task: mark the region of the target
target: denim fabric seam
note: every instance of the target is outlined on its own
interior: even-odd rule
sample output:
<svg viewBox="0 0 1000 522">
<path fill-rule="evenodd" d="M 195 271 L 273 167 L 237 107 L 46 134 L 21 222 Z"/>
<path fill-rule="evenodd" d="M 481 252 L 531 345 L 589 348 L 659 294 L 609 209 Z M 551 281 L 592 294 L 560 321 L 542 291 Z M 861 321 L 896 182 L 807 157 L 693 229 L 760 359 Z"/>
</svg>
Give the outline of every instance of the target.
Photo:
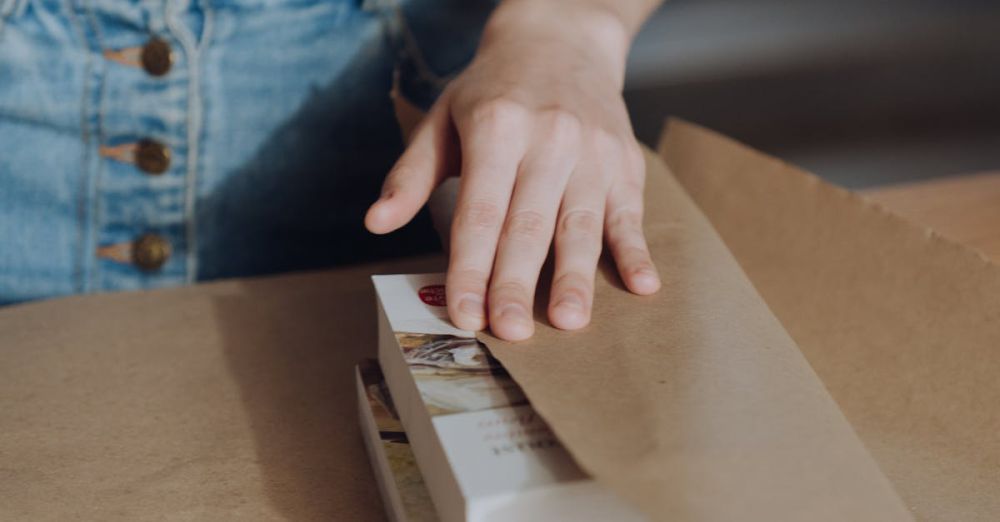
<svg viewBox="0 0 1000 522">
<path fill-rule="evenodd" d="M 196 46 L 197 56 L 197 63 L 192 65 L 191 84 L 197 110 L 197 121 L 189 121 L 189 130 L 190 140 L 192 144 L 189 148 L 189 165 L 192 172 L 186 188 L 185 212 L 187 216 L 187 223 L 188 249 L 187 280 L 189 284 L 196 282 L 199 268 L 198 261 L 198 244 L 196 211 L 198 176 L 198 168 L 201 161 L 202 147 L 201 148 L 202 133 L 206 131 L 203 124 L 204 110 L 204 104 L 202 96 L 202 52 L 212 37 L 212 32 L 214 28 L 214 10 L 210 0 L 197 0 L 198 5 L 202 11 L 204 19 Z"/>
<path fill-rule="evenodd" d="M 23 2 L 24 0 L 0 0 L 0 34 L 2 34 L 8 18 L 11 18 L 20 9 L 18 5 L 19 1 Z"/>
<path fill-rule="evenodd" d="M 200 38 L 196 39 L 190 30 L 181 23 L 177 16 L 176 1 L 169 1 L 165 6 L 165 24 L 184 49 L 187 60 L 189 78 L 188 95 L 187 140 L 185 203 L 186 281 L 191 284 L 197 280 L 197 229 L 195 221 L 195 212 L 196 188 L 200 149 L 199 144 L 202 125 L 200 58 L 200 51 L 210 37 L 212 26 L 212 13 L 206 2 L 198 2 L 205 16 Z"/>
<path fill-rule="evenodd" d="M 94 240 L 86 242 L 84 249 L 84 255 L 88 255 L 88 246 L 90 251 L 88 257 L 93 257 L 101 225 L 105 220 L 105 205 L 104 198 L 99 196 L 103 193 L 107 171 L 107 162 L 98 156 L 96 163 L 96 170 L 93 174 L 90 186 L 91 190 L 88 196 L 92 202 L 91 229 Z M 104 126 L 107 107 L 107 97 L 106 93 L 107 85 L 108 65 L 106 60 L 97 60 L 99 71 L 96 76 L 97 82 L 97 90 L 96 94 L 98 102 L 96 107 L 84 107 L 85 115 L 89 116 L 92 110 L 96 109 L 95 115 L 97 146 L 108 141 Z M 88 55 L 94 56 L 102 54 L 104 48 L 102 31 L 92 4 L 92 0 L 86 0 L 86 9 L 87 17 L 93 32 L 93 37 L 89 39 Z M 91 272 L 91 288 L 98 289 L 102 288 L 101 281 L 102 272 L 100 263 L 95 263 Z"/>
<path fill-rule="evenodd" d="M 159 35 L 165 32 L 163 17 L 155 16 L 150 16 L 147 21 L 149 26 L 148 29 L 151 34 Z M 142 5 L 145 12 L 149 13 L 151 15 L 156 12 L 158 7 L 163 3 L 166 10 L 165 0 L 161 1 L 155 0 L 140 0 L 140 5 Z"/>
<path fill-rule="evenodd" d="M 98 156 L 97 163 L 97 171 L 91 174 L 90 190 L 87 195 L 91 198 L 90 228 L 94 239 L 94 244 L 84 246 L 89 247 L 92 253 L 97 244 L 100 229 L 104 214 L 104 198 L 98 197 L 104 184 L 105 161 Z M 108 78 L 108 65 L 101 60 L 97 60 L 99 70 L 96 93 L 97 101 L 97 107 L 84 107 L 85 113 L 88 117 L 92 109 L 96 109 L 96 121 L 97 147 L 106 142 L 107 137 L 104 133 L 104 116 L 106 97 L 105 91 Z M 102 53 L 103 49 L 101 26 L 93 9 L 92 0 L 84 0 L 87 7 L 87 19 L 90 23 L 93 38 L 87 40 L 93 44 L 89 50 L 88 54 Z M 96 263 L 90 273 L 90 288 L 95 289 L 101 288 L 101 270 L 100 263 Z"/>
<path fill-rule="evenodd" d="M 76 207 L 78 245 L 73 272 L 73 283 L 76 292 L 82 293 L 87 290 L 85 283 L 86 275 L 85 262 L 89 243 L 86 224 L 87 212 L 87 201 L 93 201 L 89 197 L 92 179 L 88 172 L 88 166 L 91 162 L 92 150 L 90 146 L 91 135 L 88 123 L 87 112 L 91 86 L 89 81 L 94 65 L 93 54 L 90 49 L 86 34 L 72 0 L 63 0 L 62 6 L 81 45 L 88 51 L 84 53 L 85 59 L 83 70 L 84 80 L 80 94 L 80 132 L 83 145 L 80 159 L 81 165 Z"/>
<path fill-rule="evenodd" d="M 22 15 L 26 7 L 28 0 L 0 0 L 0 31 L 2 31 L 7 20 Z"/>
</svg>

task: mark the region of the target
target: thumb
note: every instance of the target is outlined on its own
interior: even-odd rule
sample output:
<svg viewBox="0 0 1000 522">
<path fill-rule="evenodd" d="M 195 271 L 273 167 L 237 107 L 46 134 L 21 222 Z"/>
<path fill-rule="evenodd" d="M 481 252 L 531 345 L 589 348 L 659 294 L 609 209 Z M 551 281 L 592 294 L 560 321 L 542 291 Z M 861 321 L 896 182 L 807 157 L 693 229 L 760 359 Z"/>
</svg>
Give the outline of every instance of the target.
<svg viewBox="0 0 1000 522">
<path fill-rule="evenodd" d="M 431 193 L 452 170 L 457 161 L 453 156 L 455 133 L 452 127 L 446 100 L 440 98 L 415 131 L 411 142 L 385 179 L 380 197 L 369 209 L 365 218 L 365 226 L 371 233 L 382 234 L 392 232 L 409 222 L 427 201 Z"/>
</svg>

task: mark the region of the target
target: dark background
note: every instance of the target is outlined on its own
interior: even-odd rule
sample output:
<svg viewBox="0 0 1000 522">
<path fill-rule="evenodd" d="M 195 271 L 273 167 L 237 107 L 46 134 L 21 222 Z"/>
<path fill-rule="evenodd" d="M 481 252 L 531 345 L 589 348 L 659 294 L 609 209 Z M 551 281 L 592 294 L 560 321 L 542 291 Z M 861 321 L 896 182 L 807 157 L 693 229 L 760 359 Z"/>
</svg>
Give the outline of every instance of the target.
<svg viewBox="0 0 1000 522">
<path fill-rule="evenodd" d="M 1000 168 L 1000 0 L 668 0 L 647 24 L 635 42 L 630 60 L 625 95 L 637 134 L 645 142 L 654 145 L 665 117 L 672 114 L 706 125 L 804 167 L 836 183 L 853 188 Z"/>
</svg>

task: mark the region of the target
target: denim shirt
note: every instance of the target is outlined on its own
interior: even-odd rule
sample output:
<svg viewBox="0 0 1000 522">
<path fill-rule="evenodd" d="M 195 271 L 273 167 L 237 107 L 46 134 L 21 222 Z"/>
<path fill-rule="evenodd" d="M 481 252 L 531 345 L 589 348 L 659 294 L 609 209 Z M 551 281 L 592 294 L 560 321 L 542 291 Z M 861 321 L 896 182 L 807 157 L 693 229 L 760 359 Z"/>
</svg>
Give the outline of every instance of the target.
<svg viewBox="0 0 1000 522">
<path fill-rule="evenodd" d="M 0 303 L 76 293 L 163 287 L 201 280 L 316 268 L 438 248 L 425 216 L 396 234 L 378 238 L 363 231 L 363 216 L 402 147 L 389 93 L 395 81 L 408 98 L 427 108 L 447 81 L 469 61 L 493 1 L 301 0 L 0 0 Z"/>
</svg>

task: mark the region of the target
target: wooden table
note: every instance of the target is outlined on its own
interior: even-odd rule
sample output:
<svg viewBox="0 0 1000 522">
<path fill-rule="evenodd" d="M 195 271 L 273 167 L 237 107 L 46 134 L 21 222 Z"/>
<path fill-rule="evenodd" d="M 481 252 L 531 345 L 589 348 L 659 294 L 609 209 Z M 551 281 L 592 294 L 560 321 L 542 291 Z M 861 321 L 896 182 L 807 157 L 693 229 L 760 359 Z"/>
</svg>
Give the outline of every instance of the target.
<svg viewBox="0 0 1000 522">
<path fill-rule="evenodd" d="M 356 360 L 374 354 L 376 341 L 375 304 L 367 274 L 430 271 L 444 267 L 439 257 L 365 266 L 328 272 L 220 282 L 170 290 L 75 297 L 0 309 L 0 520 L 381 520 L 382 508 L 358 429 L 351 368 Z M 870 191 L 867 197 L 1000 259 L 1000 174 L 936 181 Z"/>
</svg>

